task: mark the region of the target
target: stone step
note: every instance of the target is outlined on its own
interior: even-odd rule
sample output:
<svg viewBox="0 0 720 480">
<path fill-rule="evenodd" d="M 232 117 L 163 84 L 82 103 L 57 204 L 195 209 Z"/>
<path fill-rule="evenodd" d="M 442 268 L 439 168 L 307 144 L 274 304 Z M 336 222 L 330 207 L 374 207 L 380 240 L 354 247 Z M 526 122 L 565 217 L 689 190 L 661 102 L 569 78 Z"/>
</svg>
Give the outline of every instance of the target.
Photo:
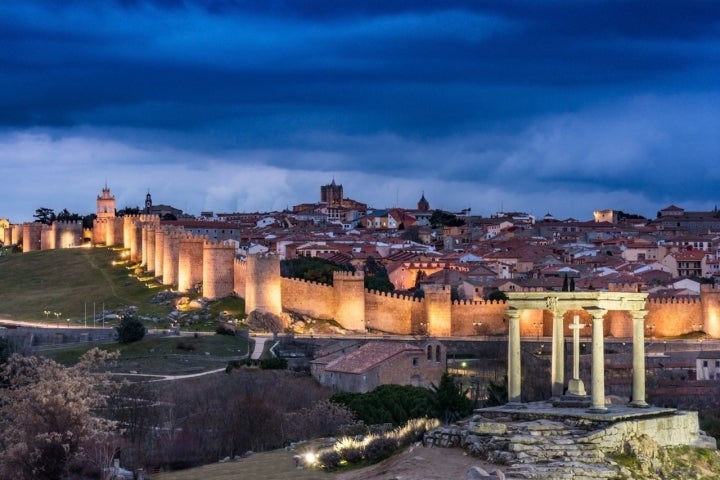
<svg viewBox="0 0 720 480">
<path fill-rule="evenodd" d="M 573 461 L 568 461 L 564 462 L 556 462 L 545 464 L 513 465 L 508 470 L 508 475 L 514 477 L 522 479 L 547 480 L 601 480 L 614 479 L 618 477 L 618 471 L 610 466 L 604 465 L 590 465 L 583 462 Z"/>
</svg>

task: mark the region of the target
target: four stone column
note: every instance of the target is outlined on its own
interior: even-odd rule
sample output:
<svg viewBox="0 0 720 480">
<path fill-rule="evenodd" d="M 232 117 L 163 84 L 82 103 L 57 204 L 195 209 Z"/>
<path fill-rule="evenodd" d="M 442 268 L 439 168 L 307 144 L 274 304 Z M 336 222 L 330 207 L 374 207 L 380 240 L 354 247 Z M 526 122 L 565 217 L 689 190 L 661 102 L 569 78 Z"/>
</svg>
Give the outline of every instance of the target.
<svg viewBox="0 0 720 480">
<path fill-rule="evenodd" d="M 565 367 L 564 356 L 564 311 L 557 310 L 557 299 L 551 299 L 556 301 L 552 305 L 553 320 L 552 333 L 552 346 L 551 369 L 551 382 L 552 396 L 558 398 L 562 396 L 564 391 L 564 371 Z"/>
<path fill-rule="evenodd" d="M 645 375 L 646 371 L 645 366 L 644 321 L 647 312 L 646 310 L 632 311 L 633 331 L 633 365 L 632 388 L 632 397 L 631 406 L 641 408 L 645 408 L 649 406 L 646 402 L 645 397 Z"/>
<path fill-rule="evenodd" d="M 589 411 L 600 413 L 607 411 L 605 404 L 604 359 L 604 335 L 603 320 L 606 310 L 598 308 L 586 309 L 592 315 L 592 368 L 591 372 L 592 376 L 591 382 L 592 386 L 591 399 L 592 405 Z"/>
<path fill-rule="evenodd" d="M 507 312 L 509 319 L 508 324 L 508 400 L 509 404 L 516 404 L 521 403 L 521 352 L 520 329 L 520 311 L 511 307 Z"/>
</svg>

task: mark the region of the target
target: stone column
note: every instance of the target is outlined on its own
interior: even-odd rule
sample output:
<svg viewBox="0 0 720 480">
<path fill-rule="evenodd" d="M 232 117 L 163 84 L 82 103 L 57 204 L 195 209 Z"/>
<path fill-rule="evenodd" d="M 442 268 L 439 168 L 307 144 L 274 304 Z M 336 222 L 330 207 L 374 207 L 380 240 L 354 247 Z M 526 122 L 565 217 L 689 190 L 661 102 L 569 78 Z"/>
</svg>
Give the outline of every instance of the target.
<svg viewBox="0 0 720 480">
<path fill-rule="evenodd" d="M 580 371 L 579 367 L 580 361 L 580 329 L 584 328 L 586 325 L 579 322 L 579 315 L 574 315 L 573 322 L 569 327 L 573 330 L 573 375 L 568 384 L 568 393 L 574 395 L 583 396 L 587 395 L 583 383 L 580 377 Z"/>
<path fill-rule="evenodd" d="M 509 318 L 508 321 L 508 404 L 516 405 L 522 402 L 521 397 L 521 353 L 520 326 L 519 324 L 521 311 L 510 307 L 507 312 Z"/>
<path fill-rule="evenodd" d="M 649 406 L 646 402 L 645 389 L 646 373 L 645 362 L 644 327 L 644 322 L 647 311 L 645 310 L 632 311 L 633 323 L 633 360 L 632 393 L 632 399 L 630 406 L 641 408 L 646 408 Z"/>
<path fill-rule="evenodd" d="M 604 335 L 603 320 L 606 310 L 598 308 L 587 309 L 592 317 L 592 386 L 591 399 L 592 405 L 589 411 L 597 413 L 603 413 L 607 411 L 605 404 L 604 360 Z"/>
<path fill-rule="evenodd" d="M 552 345 L 551 370 L 551 380 L 552 396 L 558 398 L 563 395 L 564 387 L 564 321 L 563 317 L 565 312 L 557 309 L 557 303 L 555 301 L 552 308 L 553 318 Z M 555 299 L 547 299 L 549 300 L 557 300 Z"/>
</svg>

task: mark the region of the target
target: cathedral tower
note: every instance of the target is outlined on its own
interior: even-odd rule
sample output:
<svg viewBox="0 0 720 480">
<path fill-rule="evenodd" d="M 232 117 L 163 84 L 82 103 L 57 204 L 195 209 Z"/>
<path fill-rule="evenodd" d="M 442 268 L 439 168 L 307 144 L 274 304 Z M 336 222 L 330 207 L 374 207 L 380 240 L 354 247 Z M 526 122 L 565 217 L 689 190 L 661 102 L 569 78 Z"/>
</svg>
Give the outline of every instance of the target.
<svg viewBox="0 0 720 480">
<path fill-rule="evenodd" d="M 115 197 L 111 195 L 110 190 L 106 184 L 102 191 L 102 194 L 97 197 L 97 218 L 115 218 L 115 210 L 116 206 Z"/>
</svg>

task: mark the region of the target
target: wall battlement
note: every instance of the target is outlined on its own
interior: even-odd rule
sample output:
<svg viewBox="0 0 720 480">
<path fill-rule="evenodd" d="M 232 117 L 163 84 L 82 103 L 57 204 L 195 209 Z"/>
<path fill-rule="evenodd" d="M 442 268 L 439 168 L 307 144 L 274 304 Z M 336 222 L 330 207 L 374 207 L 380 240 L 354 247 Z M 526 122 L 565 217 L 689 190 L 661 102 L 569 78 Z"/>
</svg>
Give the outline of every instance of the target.
<svg viewBox="0 0 720 480">
<path fill-rule="evenodd" d="M 503 300 L 452 300 L 449 285 L 426 284 L 424 298 L 398 293 L 364 289 L 364 272 L 333 272 L 333 285 L 306 280 L 280 277 L 280 257 L 275 253 L 249 254 L 244 261 L 236 256 L 235 243 L 231 241 L 210 241 L 206 237 L 190 234 L 183 229 L 154 224 L 134 225 L 137 250 L 154 247 L 155 274 L 163 277 L 168 268 L 167 276 L 177 282 L 177 273 L 186 269 L 188 280 L 183 282 L 185 288 L 200 282 L 198 271 L 202 268 L 203 295 L 210 299 L 221 298 L 234 293 L 246 299 L 246 313 L 258 310 L 280 315 L 284 309 L 302 312 L 317 318 L 333 319 L 349 330 L 363 331 L 367 328 L 398 334 L 416 334 L 421 331 L 434 336 L 459 336 L 503 334 L 508 329 L 506 321 L 508 302 Z M 700 298 L 652 298 L 647 300 L 645 324 L 652 327 L 652 335 L 657 338 L 678 335 L 700 329 L 711 337 L 720 338 L 720 286 L 702 285 Z M 632 330 L 632 318 L 621 311 L 610 311 L 606 317 L 606 332 L 617 337 L 627 336 Z M 543 311 L 535 311 L 521 321 L 522 335 L 538 335 L 536 324 L 546 324 Z M 52 230 L 35 223 L 25 223 L 22 236 L 32 239 L 39 246 L 44 231 L 46 236 Z M 119 225 L 121 233 L 123 221 L 132 225 L 135 221 L 109 218 L 96 220 L 95 225 Z M 617 292 L 636 292 L 636 284 L 617 284 L 610 288 Z M 544 292 L 539 288 L 523 290 L 527 292 Z M 190 249 L 181 254 L 181 244 Z M 202 245 L 202 262 L 197 253 Z"/>
<path fill-rule="evenodd" d="M 702 299 L 695 297 L 670 297 L 668 298 L 648 298 L 646 302 L 649 304 L 700 304 Z"/>
</svg>

